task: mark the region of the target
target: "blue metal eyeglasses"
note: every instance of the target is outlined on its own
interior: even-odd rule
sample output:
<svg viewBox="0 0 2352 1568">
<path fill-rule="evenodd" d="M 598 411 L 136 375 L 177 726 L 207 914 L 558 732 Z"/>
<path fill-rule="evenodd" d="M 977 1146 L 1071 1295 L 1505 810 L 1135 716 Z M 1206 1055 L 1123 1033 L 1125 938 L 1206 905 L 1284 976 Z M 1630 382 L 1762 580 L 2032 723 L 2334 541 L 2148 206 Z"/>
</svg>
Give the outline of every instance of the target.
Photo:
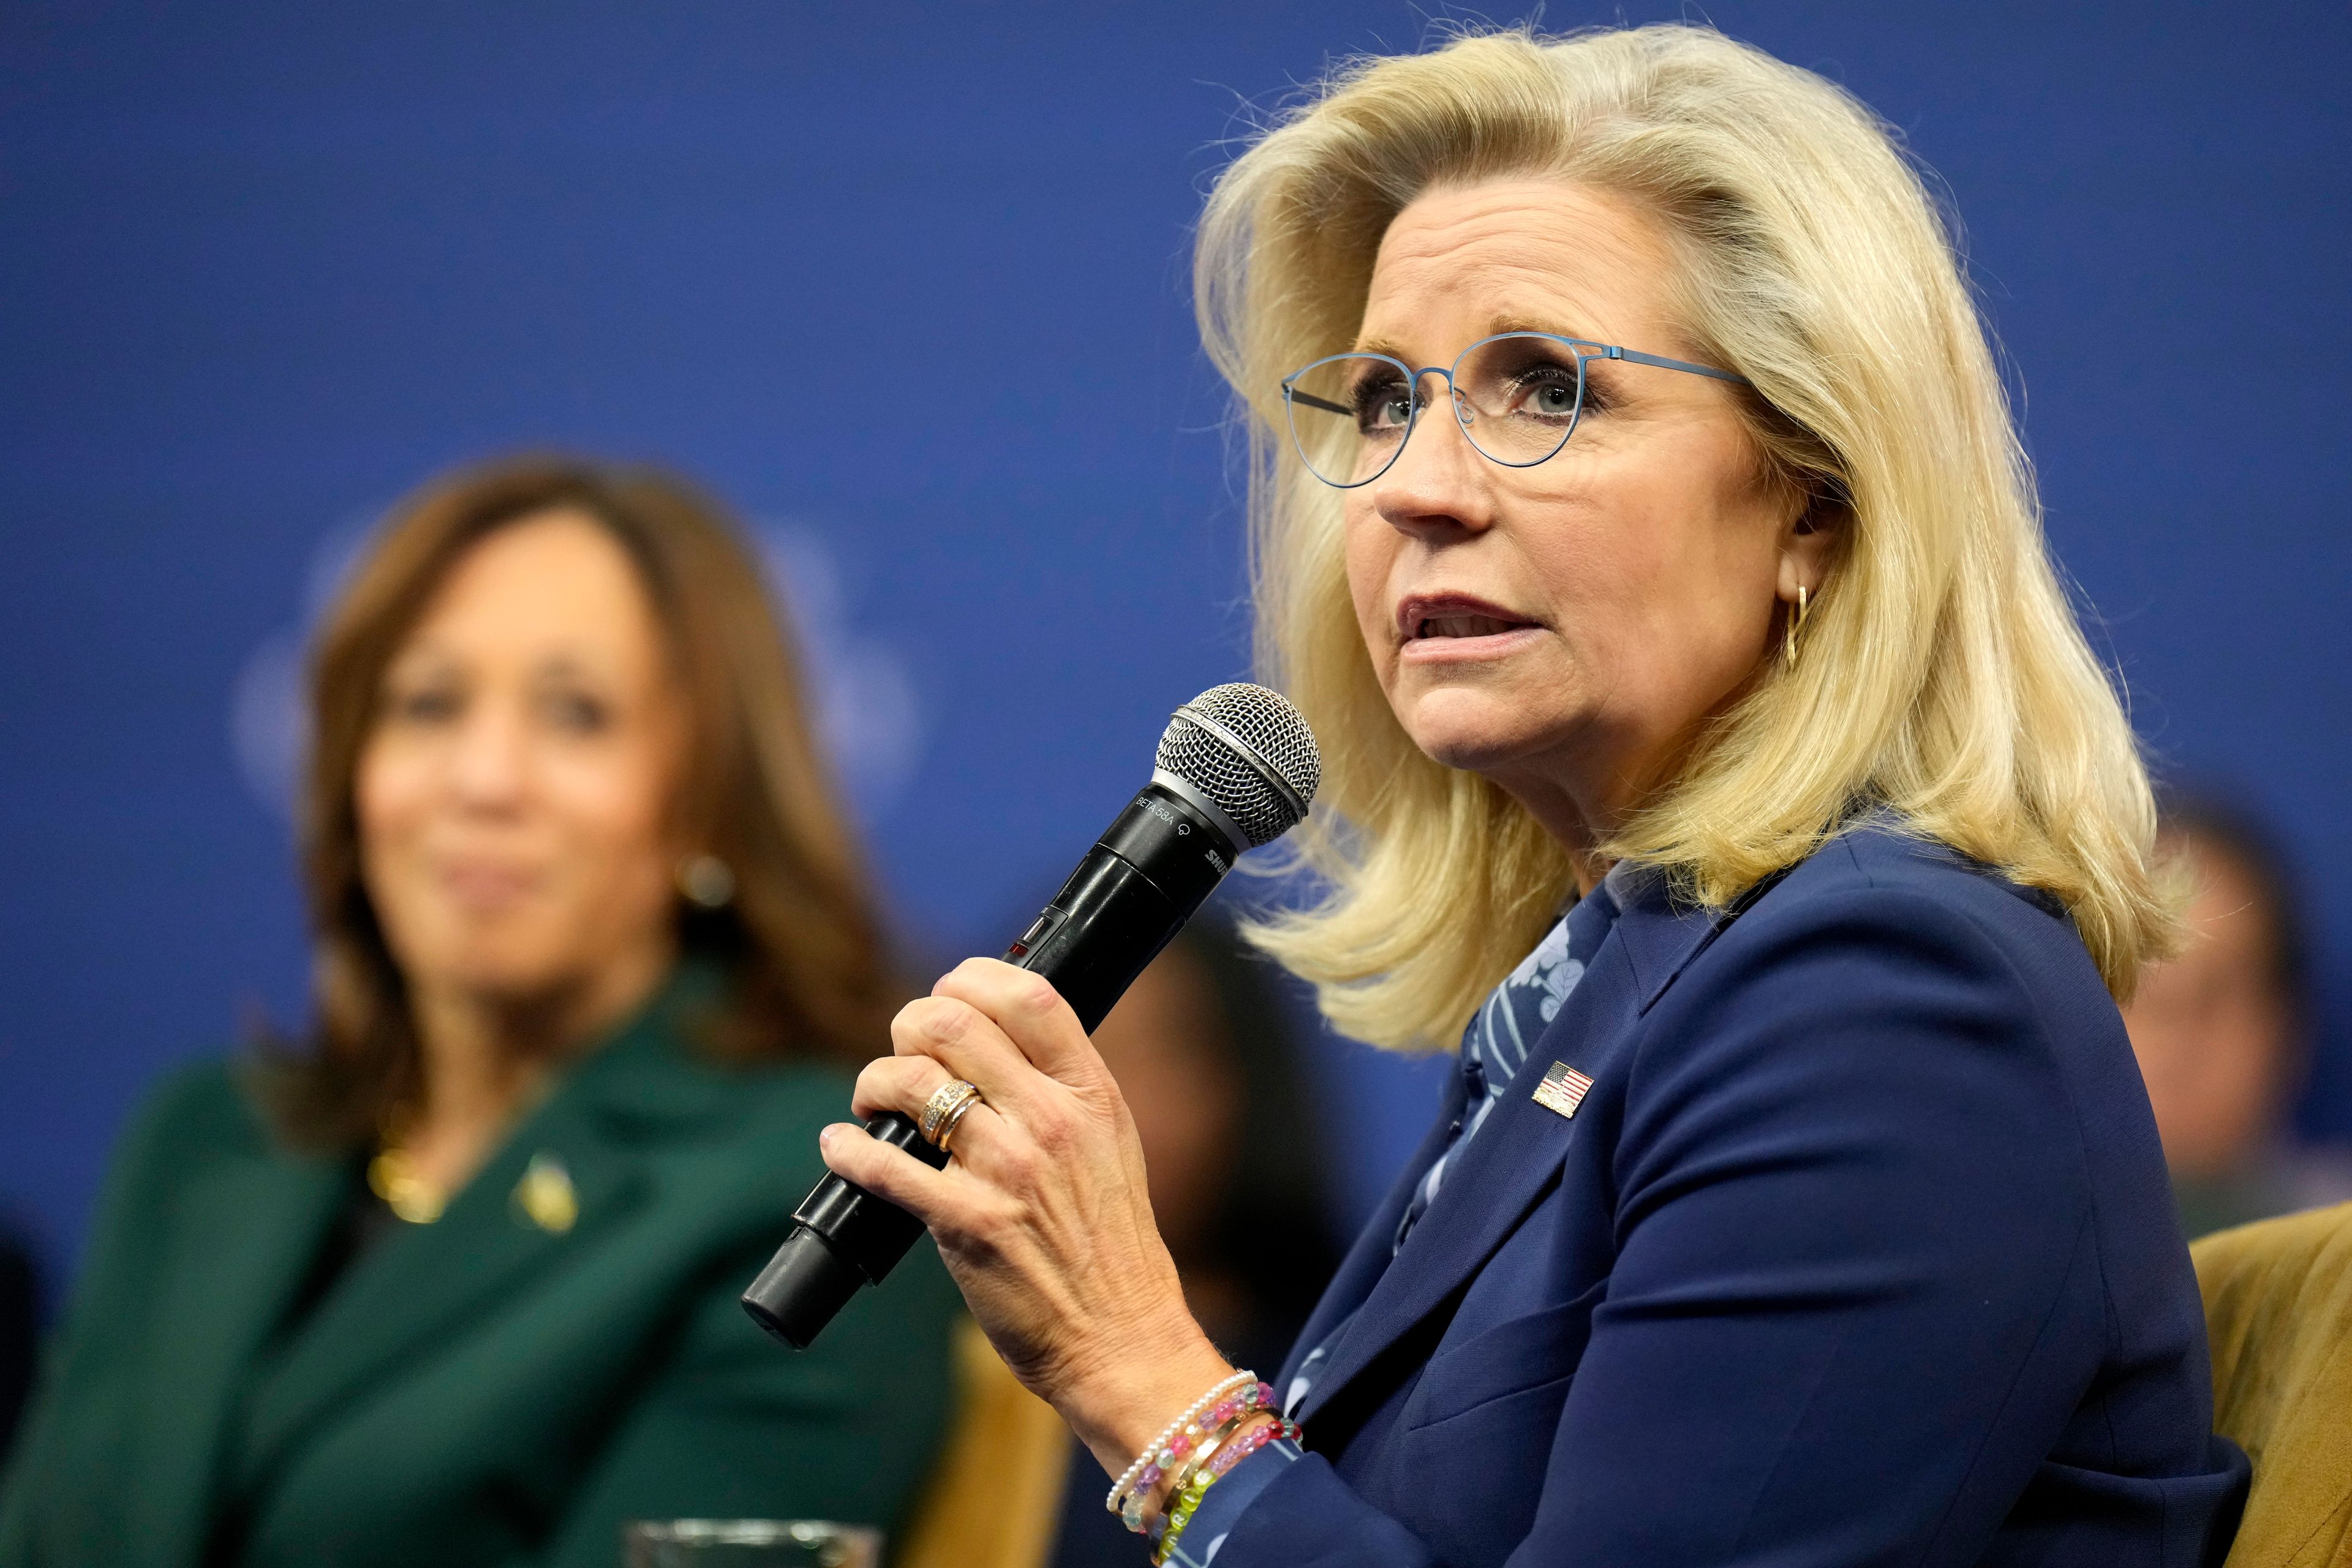
<svg viewBox="0 0 2352 1568">
<path fill-rule="evenodd" d="M 1291 434 L 1301 458 L 1317 479 L 1338 489 L 1355 489 L 1379 479 L 1397 459 L 1429 399 L 1421 393 L 1422 379 L 1433 374 L 1445 378 L 1455 418 L 1474 447 L 1492 461 L 1513 468 L 1535 467 L 1559 452 L 1572 434 L 1587 405 L 1586 362 L 1600 358 L 1692 374 L 1741 385 L 1751 384 L 1746 377 L 1720 369 L 1555 334 L 1518 331 L 1492 335 L 1467 347 L 1451 368 L 1427 367 L 1416 371 L 1389 355 L 1359 353 L 1333 355 L 1312 363 L 1282 381 Z"/>
</svg>

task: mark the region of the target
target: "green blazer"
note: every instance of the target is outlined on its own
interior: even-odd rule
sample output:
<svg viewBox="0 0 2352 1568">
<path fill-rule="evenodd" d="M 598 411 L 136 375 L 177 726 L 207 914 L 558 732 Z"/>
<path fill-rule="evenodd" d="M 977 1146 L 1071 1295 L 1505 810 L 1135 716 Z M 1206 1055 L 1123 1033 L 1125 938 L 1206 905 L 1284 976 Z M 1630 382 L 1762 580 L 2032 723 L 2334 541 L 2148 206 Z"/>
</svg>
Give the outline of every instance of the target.
<svg viewBox="0 0 2352 1568">
<path fill-rule="evenodd" d="M 149 1101 L 117 1152 L 73 1301 L 0 1495 L 0 1565 L 9 1568 L 445 1564 L 613 1568 L 625 1520 L 689 1517 L 822 1518 L 896 1527 L 921 1486 L 947 1417 L 954 1290 L 929 1244 L 845 1311 L 813 1351 L 795 1354 L 763 1337 L 736 1300 L 787 1227 L 790 1210 L 820 1173 L 815 1132 L 847 1111 L 847 1080 L 815 1068 L 728 1069 L 698 1059 L 680 1039 L 688 981 L 567 1075 L 434 1225 L 401 1226 L 361 1255 L 299 1322 L 284 1321 L 357 1179 L 352 1162 L 295 1158 L 275 1147 L 224 1064 L 183 1074 Z"/>
</svg>

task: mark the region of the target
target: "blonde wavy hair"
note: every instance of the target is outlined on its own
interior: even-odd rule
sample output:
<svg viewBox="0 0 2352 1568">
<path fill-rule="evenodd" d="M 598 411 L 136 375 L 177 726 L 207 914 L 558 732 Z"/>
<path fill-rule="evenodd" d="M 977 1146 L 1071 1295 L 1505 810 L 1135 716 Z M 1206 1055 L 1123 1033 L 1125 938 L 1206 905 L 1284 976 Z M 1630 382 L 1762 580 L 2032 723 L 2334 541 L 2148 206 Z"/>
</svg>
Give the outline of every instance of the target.
<svg viewBox="0 0 2352 1568">
<path fill-rule="evenodd" d="M 1796 668 L 1764 670 L 1700 738 L 1678 777 L 1622 824 L 1605 853 L 1667 868 L 1684 897 L 1717 906 L 1811 852 L 1860 800 L 1891 807 L 1910 827 L 2063 899 L 2112 992 L 2127 995 L 2139 964 L 2169 946 L 2175 902 L 2149 868 L 2155 815 L 2146 773 L 2117 693 L 2084 640 L 2045 551 L 2036 495 L 1992 353 L 1937 206 L 1882 123 L 1839 87 L 1700 26 L 1664 26 L 1545 37 L 1526 29 L 1461 36 L 1430 53 L 1348 62 L 1230 164 L 1209 196 L 1195 252 L 1196 307 L 1206 350 L 1239 396 L 1248 434 L 1259 665 L 1315 727 L 1325 758 L 1323 800 L 1294 850 L 1322 880 L 1319 902 L 1259 923 L 1252 938 L 1317 987 L 1322 1010 L 1342 1032 L 1389 1047 L 1450 1046 L 1485 994 L 1532 947 L 1574 883 L 1568 854 L 1500 787 L 1421 753 L 1392 715 L 1361 644 L 1342 568 L 1342 497 L 1306 473 L 1286 437 L 1279 382 L 1290 370 L 1354 342 L 1382 233 L 1402 207 L 1433 186 L 1505 176 L 1556 176 L 1630 196 L 1657 219 L 1682 264 L 1673 285 L 1697 357 L 1750 378 L 1744 414 L 1763 459 L 1837 516 L 1838 542 Z"/>
</svg>

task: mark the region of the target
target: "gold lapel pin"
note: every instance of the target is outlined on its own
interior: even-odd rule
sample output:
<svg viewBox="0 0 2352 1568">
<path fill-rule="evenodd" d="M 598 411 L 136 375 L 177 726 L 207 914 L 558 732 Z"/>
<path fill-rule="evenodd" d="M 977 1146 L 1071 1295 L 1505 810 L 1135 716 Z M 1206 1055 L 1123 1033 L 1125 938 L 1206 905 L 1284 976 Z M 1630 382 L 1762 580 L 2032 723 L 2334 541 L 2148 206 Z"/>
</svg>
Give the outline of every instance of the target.
<svg viewBox="0 0 2352 1568">
<path fill-rule="evenodd" d="M 1532 1093 L 1534 1101 L 1567 1119 L 1574 1117 L 1593 1081 L 1591 1077 L 1559 1061 L 1551 1064 Z"/>
<path fill-rule="evenodd" d="M 513 1202 L 521 1215 L 548 1234 L 562 1235 L 571 1230 L 579 1215 L 579 1200 L 566 1168 L 559 1157 L 548 1151 L 536 1152 L 513 1192 Z"/>
</svg>

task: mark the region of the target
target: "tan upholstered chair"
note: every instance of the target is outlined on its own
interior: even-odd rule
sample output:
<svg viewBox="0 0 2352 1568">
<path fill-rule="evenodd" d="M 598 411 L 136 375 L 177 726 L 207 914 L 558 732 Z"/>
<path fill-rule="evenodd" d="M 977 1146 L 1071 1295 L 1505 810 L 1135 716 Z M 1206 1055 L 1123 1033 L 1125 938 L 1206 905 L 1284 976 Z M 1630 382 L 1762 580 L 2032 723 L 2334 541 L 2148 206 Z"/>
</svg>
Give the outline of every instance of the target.
<svg viewBox="0 0 2352 1568">
<path fill-rule="evenodd" d="M 900 1568 L 1041 1568 L 1052 1548 L 1072 1447 L 1070 1432 L 1052 1408 L 1023 1387 L 997 1356 L 976 1324 L 966 1319 L 958 1325 L 955 1347 L 957 1413 L 937 1472 L 893 1561 Z"/>
<path fill-rule="evenodd" d="M 2236 1228 L 2205 1238 L 2192 1248 L 2209 1324 L 2216 1393 L 2216 1428 L 2243 1447 L 2253 1465 L 2252 1490 L 2227 1568 L 2352 1568 L 2352 1204 Z"/>
</svg>

